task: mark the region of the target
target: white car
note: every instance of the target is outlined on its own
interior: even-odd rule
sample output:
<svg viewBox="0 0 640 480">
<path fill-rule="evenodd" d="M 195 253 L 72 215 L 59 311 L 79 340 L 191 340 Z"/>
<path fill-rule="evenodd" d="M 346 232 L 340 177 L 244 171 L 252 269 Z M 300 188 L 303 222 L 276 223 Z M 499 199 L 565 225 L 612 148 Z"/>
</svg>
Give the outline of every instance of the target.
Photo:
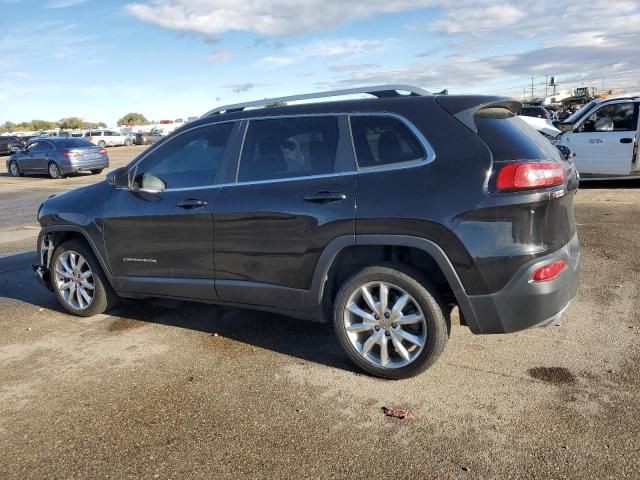
<svg viewBox="0 0 640 480">
<path fill-rule="evenodd" d="M 101 147 L 110 146 L 129 146 L 133 143 L 131 137 L 122 134 L 113 130 L 103 129 L 98 129 L 96 130 L 92 130 L 85 133 L 85 137 L 92 143 Z"/>
<path fill-rule="evenodd" d="M 594 100 L 557 126 L 562 132 L 556 139 L 556 144 L 568 147 L 574 154 L 573 160 L 580 174 L 581 180 L 640 178 L 640 154 L 638 146 L 640 139 L 638 120 L 640 105 L 640 94 L 632 95 L 627 94 L 613 96 L 603 100 Z"/>
</svg>

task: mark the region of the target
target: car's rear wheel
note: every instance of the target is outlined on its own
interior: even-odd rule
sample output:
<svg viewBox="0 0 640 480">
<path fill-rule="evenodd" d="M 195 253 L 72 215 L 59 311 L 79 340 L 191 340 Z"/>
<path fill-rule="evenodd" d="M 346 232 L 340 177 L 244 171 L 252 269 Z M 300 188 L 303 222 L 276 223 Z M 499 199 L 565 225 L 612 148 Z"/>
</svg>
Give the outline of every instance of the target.
<svg viewBox="0 0 640 480">
<path fill-rule="evenodd" d="M 9 163 L 9 168 L 8 168 L 10 175 L 14 177 L 18 177 L 23 175 L 19 168 L 19 167 L 16 161 L 14 160 Z"/>
<path fill-rule="evenodd" d="M 89 171 L 91 172 L 91 174 L 95 175 L 99 174 L 104 170 L 102 169 L 93 169 Z"/>
<path fill-rule="evenodd" d="M 71 240 L 63 243 L 55 249 L 51 261 L 51 276 L 53 289 L 59 302 L 63 308 L 74 315 L 86 317 L 102 313 L 112 307 L 115 303 L 117 298 L 93 253 L 82 240 Z"/>
<path fill-rule="evenodd" d="M 347 281 L 339 291 L 334 306 L 334 326 L 339 340 L 344 350 L 354 363 L 364 370 L 376 376 L 389 379 L 398 379 L 413 376 L 423 371 L 433 364 L 444 349 L 448 340 L 449 330 L 446 311 L 438 293 L 419 272 L 399 266 L 388 267 L 376 266 L 364 269 Z"/>
<path fill-rule="evenodd" d="M 128 145 L 129 147 L 132 143 L 131 139 L 125 139 L 124 144 L 124 146 L 128 147 Z"/>
<path fill-rule="evenodd" d="M 49 162 L 48 168 L 49 176 L 53 179 L 58 179 L 63 177 L 63 176 L 57 164 L 53 162 Z"/>
</svg>

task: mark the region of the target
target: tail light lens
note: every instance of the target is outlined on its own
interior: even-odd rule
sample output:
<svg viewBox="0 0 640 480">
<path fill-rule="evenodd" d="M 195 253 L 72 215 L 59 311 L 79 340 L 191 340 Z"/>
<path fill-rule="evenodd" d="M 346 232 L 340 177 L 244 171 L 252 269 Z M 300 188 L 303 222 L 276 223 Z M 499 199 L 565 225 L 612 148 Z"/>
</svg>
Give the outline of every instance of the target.
<svg viewBox="0 0 640 480">
<path fill-rule="evenodd" d="M 565 173 L 562 164 L 551 162 L 528 162 L 524 163 L 515 163 L 504 166 L 500 171 L 497 177 L 496 183 L 497 189 L 505 191 L 524 190 L 536 188 L 554 186 L 563 184 L 565 179 Z"/>
<path fill-rule="evenodd" d="M 65 156 L 67 158 L 72 158 L 80 155 L 80 153 L 78 152 L 71 151 L 67 150 L 63 150 L 63 156 Z"/>
<path fill-rule="evenodd" d="M 553 263 L 544 266 L 537 269 L 534 273 L 532 279 L 535 282 L 543 282 L 552 280 L 556 278 L 566 266 L 566 260 L 560 260 Z"/>
<path fill-rule="evenodd" d="M 99 151 L 100 154 L 105 155 L 107 154 L 107 150 L 103 148 Z"/>
</svg>

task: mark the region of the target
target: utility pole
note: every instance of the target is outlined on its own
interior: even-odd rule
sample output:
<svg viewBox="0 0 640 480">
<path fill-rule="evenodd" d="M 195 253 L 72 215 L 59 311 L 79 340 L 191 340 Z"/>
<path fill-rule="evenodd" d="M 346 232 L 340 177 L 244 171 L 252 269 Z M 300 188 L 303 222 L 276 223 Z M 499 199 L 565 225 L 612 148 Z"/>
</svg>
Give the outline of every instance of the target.
<svg viewBox="0 0 640 480">
<path fill-rule="evenodd" d="M 548 76 L 545 76 L 545 100 L 548 96 Z"/>
<path fill-rule="evenodd" d="M 531 99 L 533 102 L 534 96 L 534 77 L 531 77 Z"/>
</svg>

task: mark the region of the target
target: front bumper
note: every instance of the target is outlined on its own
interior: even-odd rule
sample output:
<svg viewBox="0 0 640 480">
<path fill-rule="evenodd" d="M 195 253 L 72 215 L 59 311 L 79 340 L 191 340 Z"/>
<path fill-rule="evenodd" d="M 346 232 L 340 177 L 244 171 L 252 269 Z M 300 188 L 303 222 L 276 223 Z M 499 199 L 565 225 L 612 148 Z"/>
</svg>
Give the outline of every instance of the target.
<svg viewBox="0 0 640 480">
<path fill-rule="evenodd" d="M 564 247 L 550 255 L 536 259 L 522 268 L 503 289 L 493 294 L 468 296 L 471 318 L 466 319 L 471 330 L 477 334 L 507 333 L 514 332 L 537 326 L 546 326 L 557 322 L 564 311 L 577 292 L 580 266 L 580 254 L 577 234 Z M 532 274 L 537 268 L 561 259 L 567 261 L 567 266 L 556 279 L 545 282 L 531 282 Z"/>
</svg>

